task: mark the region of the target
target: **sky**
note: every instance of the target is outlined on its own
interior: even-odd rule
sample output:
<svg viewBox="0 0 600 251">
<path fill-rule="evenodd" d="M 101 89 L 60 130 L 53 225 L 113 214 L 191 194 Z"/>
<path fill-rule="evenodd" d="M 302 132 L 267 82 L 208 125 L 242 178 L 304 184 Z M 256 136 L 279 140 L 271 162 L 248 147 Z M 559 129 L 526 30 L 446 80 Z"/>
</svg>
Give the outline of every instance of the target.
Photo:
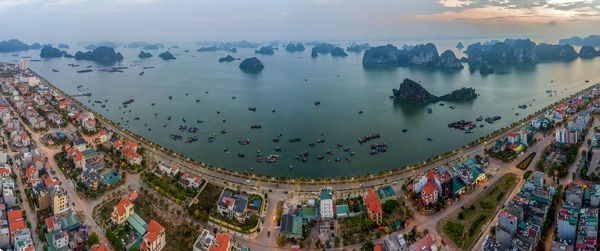
<svg viewBox="0 0 600 251">
<path fill-rule="evenodd" d="M 237 41 L 243 39 L 253 41 L 339 41 L 358 40 L 374 41 L 397 40 L 417 40 L 457 38 L 541 37 L 541 40 L 550 41 L 575 35 L 584 36 L 600 33 L 600 0 L 269 0 L 67 0 L 0 0 L 0 40 L 17 38 L 29 43 L 36 42 L 110 41 L 121 42 L 136 41 L 159 42 L 188 41 Z"/>
</svg>

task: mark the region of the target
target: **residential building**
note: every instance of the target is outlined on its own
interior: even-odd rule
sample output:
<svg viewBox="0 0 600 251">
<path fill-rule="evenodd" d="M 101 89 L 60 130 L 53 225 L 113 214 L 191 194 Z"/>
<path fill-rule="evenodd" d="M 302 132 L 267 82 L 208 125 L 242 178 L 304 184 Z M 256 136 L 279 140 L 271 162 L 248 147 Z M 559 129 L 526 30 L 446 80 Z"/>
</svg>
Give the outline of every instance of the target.
<svg viewBox="0 0 600 251">
<path fill-rule="evenodd" d="M 209 249 L 209 251 L 227 251 L 231 250 L 232 246 L 231 241 L 231 237 L 229 236 L 230 235 L 218 233 L 213 244 Z"/>
<path fill-rule="evenodd" d="M 333 218 L 334 216 L 334 209 L 333 211 L 334 206 L 332 198 L 332 192 L 331 188 L 327 188 L 327 189 L 322 190 L 320 194 L 320 214 L 321 218 L 328 219 Z"/>
<path fill-rule="evenodd" d="M 140 251 L 160 251 L 165 247 L 166 243 L 166 237 L 165 228 L 155 221 L 151 220 L 148 225 L 147 232 L 143 237 L 143 241 L 140 245 Z"/>
<path fill-rule="evenodd" d="M 237 220 L 239 222 L 244 222 L 246 219 L 246 210 L 248 202 L 248 196 L 244 194 L 233 194 L 233 192 L 229 190 L 224 190 L 221 195 L 217 204 L 217 212 L 221 215 L 233 219 Z"/>
<path fill-rule="evenodd" d="M 428 234 L 422 238 L 411 245 L 409 246 L 409 250 L 412 251 L 426 251 L 424 250 L 433 251 L 437 251 L 438 249 L 437 245 L 435 243 L 435 239 L 432 234 Z"/>
<path fill-rule="evenodd" d="M 113 207 L 113 211 L 111 215 L 111 219 L 114 224 L 124 224 L 127 219 L 128 219 L 130 215 L 134 213 L 134 207 L 133 203 L 126 198 L 122 198 L 118 204 L 117 205 Z"/>
<path fill-rule="evenodd" d="M 181 180 L 182 180 L 184 184 L 192 188 L 199 188 L 200 184 L 202 183 L 202 179 L 198 176 L 188 172 L 185 172 L 184 175 L 181 176 Z M 169 172 L 171 172 L 171 169 L 169 169 Z"/>
<path fill-rule="evenodd" d="M 66 193 L 61 189 L 55 189 L 51 191 L 51 205 L 52 213 L 55 215 L 63 212 L 69 209 Z"/>
<path fill-rule="evenodd" d="M 215 240 L 215 236 L 211 234 L 209 230 L 208 229 L 204 229 L 200 235 L 197 238 L 193 246 L 193 251 L 208 251 L 210 247 L 214 244 Z"/>
<path fill-rule="evenodd" d="M 377 196 L 373 188 L 369 188 L 367 194 L 364 199 L 364 202 L 366 206 L 367 212 L 366 212 L 368 217 L 377 225 L 381 225 L 382 223 L 382 213 L 383 213 L 382 209 L 381 202 Z"/>
<path fill-rule="evenodd" d="M 383 250 L 386 251 L 409 251 L 406 240 L 404 238 L 402 233 L 400 232 L 395 232 L 387 235 L 384 238 Z"/>
<path fill-rule="evenodd" d="M 179 173 L 179 169 L 171 165 L 164 163 L 162 163 L 158 165 L 159 170 L 166 174 L 170 176 L 175 176 Z M 190 183 L 191 185 L 191 182 Z"/>
</svg>

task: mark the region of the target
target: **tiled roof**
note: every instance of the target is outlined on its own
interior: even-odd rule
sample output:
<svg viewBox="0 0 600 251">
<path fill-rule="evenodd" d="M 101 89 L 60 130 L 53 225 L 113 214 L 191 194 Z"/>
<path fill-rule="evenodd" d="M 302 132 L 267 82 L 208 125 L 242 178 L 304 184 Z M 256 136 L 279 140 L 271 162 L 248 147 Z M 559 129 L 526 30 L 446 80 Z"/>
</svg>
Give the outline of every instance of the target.
<svg viewBox="0 0 600 251">
<path fill-rule="evenodd" d="M 366 205 L 369 210 L 374 212 L 375 213 L 382 213 L 382 209 L 381 202 L 378 198 L 373 188 L 369 188 L 368 192 L 364 199 Z"/>
</svg>

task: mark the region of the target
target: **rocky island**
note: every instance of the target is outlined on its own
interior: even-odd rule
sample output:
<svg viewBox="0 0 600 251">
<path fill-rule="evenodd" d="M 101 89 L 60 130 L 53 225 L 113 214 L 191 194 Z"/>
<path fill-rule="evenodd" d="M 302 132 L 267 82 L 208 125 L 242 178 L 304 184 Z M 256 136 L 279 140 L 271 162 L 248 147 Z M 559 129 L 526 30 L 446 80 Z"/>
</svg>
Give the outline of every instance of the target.
<svg viewBox="0 0 600 251">
<path fill-rule="evenodd" d="M 586 46 L 599 47 L 600 45 L 600 36 L 598 35 L 590 35 L 590 36 L 583 38 L 576 36 L 566 39 L 560 39 L 559 41 L 559 45 L 564 45 L 568 44 L 574 46 Z"/>
<path fill-rule="evenodd" d="M 242 61 L 239 66 L 240 69 L 245 72 L 250 73 L 258 73 L 264 69 L 264 66 L 261 61 L 256 58 L 257 57 L 253 57 L 251 58 L 247 58 Z"/>
<path fill-rule="evenodd" d="M 440 101 L 467 101 L 475 99 L 478 95 L 473 88 L 462 88 L 454 91 L 450 93 L 439 97 L 431 94 L 425 89 L 421 85 L 414 81 L 409 79 L 405 79 L 400 85 L 399 89 L 393 89 L 393 98 L 395 103 L 430 103 Z"/>
<path fill-rule="evenodd" d="M 83 52 L 79 51 L 75 54 L 75 60 L 89 60 L 94 61 L 98 63 L 105 64 L 110 64 L 119 61 L 123 60 L 123 57 L 121 53 L 115 53 L 115 50 L 111 47 L 104 46 L 100 46 L 92 51 Z"/>
<path fill-rule="evenodd" d="M 138 56 L 140 59 L 149 58 L 153 56 L 151 53 L 142 51 L 138 54 Z"/>
<path fill-rule="evenodd" d="M 347 55 L 343 48 L 339 47 L 336 47 L 335 45 L 327 43 L 318 43 L 313 46 L 313 47 L 311 51 L 311 57 L 317 57 L 319 53 L 320 54 L 330 54 L 333 56 L 347 56 Z"/>
<path fill-rule="evenodd" d="M 579 57 L 586 59 L 594 58 L 595 57 L 599 55 L 599 52 L 594 49 L 594 47 L 587 45 L 586 46 L 582 46 L 579 52 Z"/>
<path fill-rule="evenodd" d="M 370 48 L 370 45 L 367 43 L 362 44 L 358 44 L 352 43 L 346 49 L 346 51 L 354 53 L 359 53 Z"/>
<path fill-rule="evenodd" d="M 429 43 L 424 45 L 423 44 L 412 47 L 405 47 L 405 49 L 398 50 L 398 48 L 389 44 L 384 46 L 372 47 L 365 52 L 362 63 L 364 67 L 393 66 L 421 66 L 459 70 L 463 68 L 462 64 L 452 51 L 448 50 L 439 55 L 434 44 Z"/>
<path fill-rule="evenodd" d="M 23 51 L 31 49 L 40 49 L 41 47 L 42 46 L 38 43 L 34 43 L 33 45 L 28 45 L 25 43 L 17 39 L 9 39 L 11 40 L 6 40 L 0 41 L 0 52 L 10 52 Z"/>
<path fill-rule="evenodd" d="M 45 47 L 41 49 L 40 53 L 40 57 L 43 58 L 53 58 L 62 57 L 67 54 L 67 52 L 59 50 L 58 48 L 50 47 Z"/>
<path fill-rule="evenodd" d="M 255 54 L 269 55 L 273 55 L 274 53 L 274 48 L 271 46 L 264 46 L 259 49 L 260 50 L 255 50 Z"/>
<path fill-rule="evenodd" d="M 286 51 L 291 52 L 300 52 L 305 51 L 305 48 L 303 44 L 301 43 L 295 43 L 297 44 L 292 43 L 288 43 L 285 48 Z"/>
<path fill-rule="evenodd" d="M 160 58 L 164 60 L 173 60 L 177 59 L 168 51 L 166 51 L 160 54 L 159 55 Z"/>
<path fill-rule="evenodd" d="M 456 46 L 457 49 L 463 49 L 464 47 L 465 46 L 461 43 L 463 42 L 458 42 Z"/>
<path fill-rule="evenodd" d="M 235 60 L 235 58 L 230 55 L 228 55 L 225 57 L 219 58 L 218 62 L 220 63 L 223 62 L 230 62 Z"/>
<path fill-rule="evenodd" d="M 537 44 L 528 39 L 507 39 L 503 42 L 487 43 L 477 43 L 469 45 L 464 53 L 468 56 L 468 62 L 470 69 L 475 70 L 484 65 L 505 64 L 532 64 L 541 62 L 564 61 L 575 60 L 578 56 L 573 47 L 569 45 L 555 45 L 543 43 Z M 485 68 L 484 72 L 489 72 Z"/>
</svg>

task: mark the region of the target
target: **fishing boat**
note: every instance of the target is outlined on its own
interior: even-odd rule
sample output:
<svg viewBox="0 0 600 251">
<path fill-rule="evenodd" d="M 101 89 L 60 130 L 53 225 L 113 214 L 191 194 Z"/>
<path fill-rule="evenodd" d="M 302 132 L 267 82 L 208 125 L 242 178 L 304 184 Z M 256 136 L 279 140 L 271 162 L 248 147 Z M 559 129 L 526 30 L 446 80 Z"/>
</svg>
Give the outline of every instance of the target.
<svg viewBox="0 0 600 251">
<path fill-rule="evenodd" d="M 317 144 L 315 142 L 311 142 L 308 144 L 310 147 L 313 147 Z"/>
<path fill-rule="evenodd" d="M 134 102 L 134 99 L 129 99 L 125 101 L 121 104 L 125 105 L 132 104 L 130 103 Z"/>
<path fill-rule="evenodd" d="M 290 138 L 289 141 L 289 143 L 298 142 L 302 141 L 301 140 L 301 138 L 297 137 L 293 137 L 295 138 Z"/>
<path fill-rule="evenodd" d="M 321 102 L 319 101 L 315 101 L 317 102 L 314 102 L 315 107 L 316 106 L 320 105 Z"/>
<path fill-rule="evenodd" d="M 144 73 L 144 71 L 143 71 L 139 73 L 139 76 L 142 76 Z"/>
<path fill-rule="evenodd" d="M 260 124 L 253 124 L 255 125 L 251 125 L 250 128 L 253 129 L 261 129 L 262 127 L 262 125 Z"/>
<path fill-rule="evenodd" d="M 361 144 L 373 139 L 380 138 L 380 134 L 376 133 L 372 133 L 358 138 L 358 142 Z"/>
<path fill-rule="evenodd" d="M 274 150 L 277 152 L 281 151 L 281 147 L 280 146 L 276 146 L 275 145 Z"/>
<path fill-rule="evenodd" d="M 238 153 L 238 157 L 243 158 L 245 157 L 245 154 L 243 153 Z"/>
<path fill-rule="evenodd" d="M 225 134 L 228 132 L 224 129 L 220 131 L 221 134 Z"/>
<path fill-rule="evenodd" d="M 78 70 L 77 73 L 85 73 L 92 72 L 92 70 L 91 69 L 87 69 L 85 70 Z"/>
<path fill-rule="evenodd" d="M 427 108 L 427 113 L 431 113 L 430 114 L 432 113 L 432 109 L 431 108 Z"/>
<path fill-rule="evenodd" d="M 247 138 L 240 140 L 237 142 L 241 145 L 246 145 L 250 144 L 250 140 Z"/>
<path fill-rule="evenodd" d="M 405 129 L 404 127 L 402 130 L 403 133 L 406 133 L 407 131 L 406 127 Z"/>
<path fill-rule="evenodd" d="M 250 111 L 254 111 L 252 112 L 256 111 L 256 107 L 249 107 L 248 110 Z"/>
<path fill-rule="evenodd" d="M 148 67 L 143 67 L 143 69 L 151 69 L 156 67 L 150 66 L 146 66 Z"/>
<path fill-rule="evenodd" d="M 172 100 L 173 96 L 168 96 L 168 99 L 171 100 Z"/>
<path fill-rule="evenodd" d="M 54 69 L 51 70 L 54 72 L 60 72 L 58 70 Z"/>
<path fill-rule="evenodd" d="M 171 139 L 176 140 L 182 139 L 182 136 L 178 134 L 170 134 Z"/>
</svg>

